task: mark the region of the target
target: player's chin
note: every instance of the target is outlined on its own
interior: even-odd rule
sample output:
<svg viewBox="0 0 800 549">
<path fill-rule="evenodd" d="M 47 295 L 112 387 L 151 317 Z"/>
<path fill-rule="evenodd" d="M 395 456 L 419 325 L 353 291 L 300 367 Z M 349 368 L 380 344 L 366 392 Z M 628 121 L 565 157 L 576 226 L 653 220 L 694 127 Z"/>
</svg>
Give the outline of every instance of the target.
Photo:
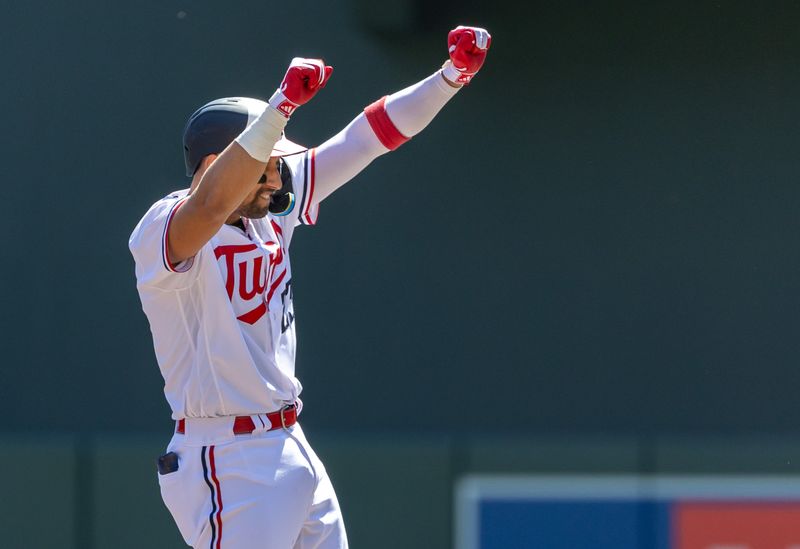
<svg viewBox="0 0 800 549">
<path fill-rule="evenodd" d="M 247 207 L 243 209 L 240 213 L 241 216 L 251 219 L 259 219 L 264 217 L 268 214 L 270 201 L 268 199 L 265 205 L 261 205 L 252 203 Z"/>
</svg>

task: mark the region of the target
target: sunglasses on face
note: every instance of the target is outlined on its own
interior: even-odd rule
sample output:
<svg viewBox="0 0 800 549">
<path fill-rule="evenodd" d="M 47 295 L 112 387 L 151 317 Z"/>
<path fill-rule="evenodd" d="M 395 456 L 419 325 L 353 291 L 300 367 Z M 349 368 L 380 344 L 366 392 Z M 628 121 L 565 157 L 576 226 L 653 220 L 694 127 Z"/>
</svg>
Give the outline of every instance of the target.
<svg viewBox="0 0 800 549">
<path fill-rule="evenodd" d="M 286 166 L 282 158 L 278 158 L 277 163 L 277 169 L 282 181 L 282 188 L 286 188 L 287 184 L 291 182 L 291 174 L 289 170 Z M 267 175 L 263 173 L 258 182 L 260 184 L 266 183 L 267 179 Z"/>
</svg>

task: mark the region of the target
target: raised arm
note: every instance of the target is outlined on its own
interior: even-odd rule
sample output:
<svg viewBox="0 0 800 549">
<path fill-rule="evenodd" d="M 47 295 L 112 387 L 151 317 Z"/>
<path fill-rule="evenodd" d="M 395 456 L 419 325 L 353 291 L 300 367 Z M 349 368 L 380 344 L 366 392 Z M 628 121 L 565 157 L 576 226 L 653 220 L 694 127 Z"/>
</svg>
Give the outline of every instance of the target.
<svg viewBox="0 0 800 549">
<path fill-rule="evenodd" d="M 448 49 L 450 58 L 441 69 L 418 83 L 383 98 L 370 105 L 339 133 L 318 147 L 315 153 L 315 167 L 316 177 L 314 201 L 320 202 L 357 174 L 379 156 L 397 148 L 425 128 L 442 108 L 463 85 L 467 84 L 482 66 L 491 43 L 491 35 L 483 28 L 458 26 L 448 34 Z"/>
<path fill-rule="evenodd" d="M 240 133 L 219 155 L 211 154 L 203 158 L 193 178 L 190 195 L 177 206 L 166 230 L 168 261 L 174 265 L 194 256 L 237 210 L 248 195 L 254 192 L 265 170 L 275 143 L 279 140 L 289 117 L 297 107 L 307 102 L 324 86 L 332 71 L 332 67 L 326 67 L 321 60 L 294 58 L 281 84 L 257 118 Z"/>
</svg>

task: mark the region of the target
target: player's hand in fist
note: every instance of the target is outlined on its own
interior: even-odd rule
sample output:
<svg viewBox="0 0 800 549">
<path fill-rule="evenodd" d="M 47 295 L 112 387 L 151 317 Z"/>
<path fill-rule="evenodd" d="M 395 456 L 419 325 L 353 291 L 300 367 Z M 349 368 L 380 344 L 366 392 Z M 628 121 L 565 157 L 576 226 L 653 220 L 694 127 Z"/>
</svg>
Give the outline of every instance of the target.
<svg viewBox="0 0 800 549">
<path fill-rule="evenodd" d="M 309 101 L 320 89 L 324 87 L 333 70 L 332 66 L 326 66 L 323 60 L 296 57 L 292 60 L 280 86 L 269 100 L 269 104 L 275 108 L 288 118 L 298 106 L 302 105 Z"/>
<path fill-rule="evenodd" d="M 456 84 L 468 84 L 472 78 L 480 69 L 484 62 L 491 43 L 491 36 L 486 29 L 467 26 L 459 26 L 448 33 L 448 48 L 450 61 L 445 63 L 442 74 L 450 82 Z"/>
</svg>

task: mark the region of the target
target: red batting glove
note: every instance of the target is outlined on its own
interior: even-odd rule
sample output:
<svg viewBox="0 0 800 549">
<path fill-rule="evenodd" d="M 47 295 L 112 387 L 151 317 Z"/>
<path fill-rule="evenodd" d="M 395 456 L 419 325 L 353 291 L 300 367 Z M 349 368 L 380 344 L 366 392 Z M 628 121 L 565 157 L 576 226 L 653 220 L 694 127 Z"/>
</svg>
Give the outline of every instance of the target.
<svg viewBox="0 0 800 549">
<path fill-rule="evenodd" d="M 463 26 L 459 26 L 448 33 L 448 49 L 450 57 L 450 63 L 446 63 L 443 69 L 443 76 L 451 82 L 458 84 L 468 84 L 472 78 L 480 69 L 484 62 L 491 43 L 491 35 L 483 28 Z"/>
<path fill-rule="evenodd" d="M 269 104 L 275 108 L 287 118 L 292 114 L 297 107 L 306 103 L 326 84 L 333 70 L 332 66 L 326 66 L 323 60 L 302 58 L 296 57 L 292 61 L 280 86 L 269 100 Z"/>
</svg>

